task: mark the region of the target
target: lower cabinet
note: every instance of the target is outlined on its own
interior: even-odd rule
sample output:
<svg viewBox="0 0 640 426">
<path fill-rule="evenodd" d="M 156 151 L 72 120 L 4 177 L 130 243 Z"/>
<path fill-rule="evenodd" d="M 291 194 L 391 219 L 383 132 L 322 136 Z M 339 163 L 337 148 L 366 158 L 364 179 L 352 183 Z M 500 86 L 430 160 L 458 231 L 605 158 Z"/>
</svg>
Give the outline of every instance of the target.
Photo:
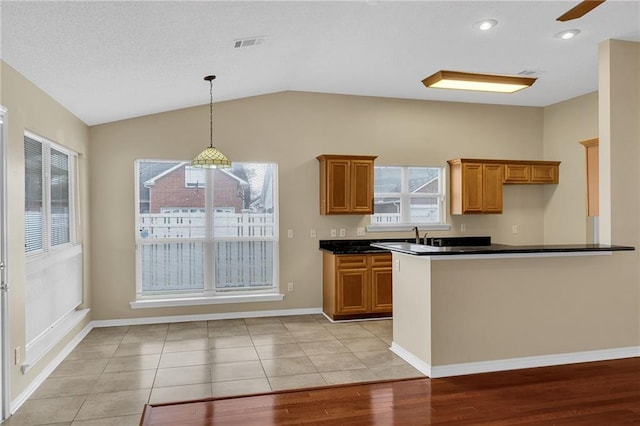
<svg viewBox="0 0 640 426">
<path fill-rule="evenodd" d="M 330 319 L 337 320 L 379 317 L 387 317 L 392 315 L 392 262 L 390 253 L 357 255 L 336 255 L 323 252 L 323 311 Z"/>
</svg>

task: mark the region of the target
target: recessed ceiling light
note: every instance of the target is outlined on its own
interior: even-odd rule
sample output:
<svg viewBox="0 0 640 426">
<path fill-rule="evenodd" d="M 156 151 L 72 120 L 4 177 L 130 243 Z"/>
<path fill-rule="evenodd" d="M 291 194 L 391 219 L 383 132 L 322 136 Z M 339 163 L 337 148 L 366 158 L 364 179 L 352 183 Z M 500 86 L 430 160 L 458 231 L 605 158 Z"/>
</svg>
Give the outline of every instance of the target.
<svg viewBox="0 0 640 426">
<path fill-rule="evenodd" d="M 581 30 L 575 29 L 570 29 L 572 30 L 567 30 L 560 32 L 555 35 L 555 37 L 565 40 L 568 40 L 573 38 L 579 34 Z"/>
<path fill-rule="evenodd" d="M 485 19 L 487 20 L 483 20 L 473 23 L 473 28 L 483 31 L 486 31 L 491 29 L 497 26 L 498 22 L 497 20 L 491 19 Z"/>
</svg>

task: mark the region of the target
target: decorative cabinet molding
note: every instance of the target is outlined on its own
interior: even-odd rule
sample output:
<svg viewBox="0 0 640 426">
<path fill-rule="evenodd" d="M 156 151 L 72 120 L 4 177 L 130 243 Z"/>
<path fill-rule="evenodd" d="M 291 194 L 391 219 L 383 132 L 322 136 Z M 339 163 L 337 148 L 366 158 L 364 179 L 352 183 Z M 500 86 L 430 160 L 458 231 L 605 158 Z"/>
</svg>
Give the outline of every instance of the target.
<svg viewBox="0 0 640 426">
<path fill-rule="evenodd" d="M 390 253 L 358 255 L 336 255 L 324 252 L 323 257 L 323 313 L 333 320 L 380 317 L 392 316 L 392 262 Z"/>
<path fill-rule="evenodd" d="M 451 214 L 497 214 L 502 213 L 503 198 L 502 200 L 502 184 L 557 184 L 559 180 L 559 166 L 560 162 L 554 161 L 493 160 L 483 159 L 456 159 L 448 161 L 450 168 L 450 204 Z"/>
<path fill-rule="evenodd" d="M 325 155 L 321 155 L 317 157 L 320 169 L 320 215 L 345 214 L 373 214 L 373 193 L 374 161 L 377 156 Z"/>
</svg>

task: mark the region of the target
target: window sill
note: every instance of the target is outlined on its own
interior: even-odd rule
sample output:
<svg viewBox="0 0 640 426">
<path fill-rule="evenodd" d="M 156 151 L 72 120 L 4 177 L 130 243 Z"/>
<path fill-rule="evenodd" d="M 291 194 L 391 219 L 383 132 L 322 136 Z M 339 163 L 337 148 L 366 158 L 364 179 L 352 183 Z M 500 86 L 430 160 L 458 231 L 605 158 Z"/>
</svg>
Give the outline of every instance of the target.
<svg viewBox="0 0 640 426">
<path fill-rule="evenodd" d="M 417 225 L 405 224 L 397 224 L 395 225 L 370 225 L 366 227 L 367 232 L 395 232 L 404 231 L 409 232 Z M 447 224 L 425 224 L 423 225 L 417 224 L 419 231 L 447 231 L 451 229 L 451 225 Z"/>
<path fill-rule="evenodd" d="M 166 298 L 142 299 L 130 302 L 130 307 L 133 309 L 190 306 L 216 304 L 243 303 L 281 301 L 284 299 L 285 294 L 255 294 L 253 295 L 248 295 L 210 296 L 182 297 Z"/>
</svg>

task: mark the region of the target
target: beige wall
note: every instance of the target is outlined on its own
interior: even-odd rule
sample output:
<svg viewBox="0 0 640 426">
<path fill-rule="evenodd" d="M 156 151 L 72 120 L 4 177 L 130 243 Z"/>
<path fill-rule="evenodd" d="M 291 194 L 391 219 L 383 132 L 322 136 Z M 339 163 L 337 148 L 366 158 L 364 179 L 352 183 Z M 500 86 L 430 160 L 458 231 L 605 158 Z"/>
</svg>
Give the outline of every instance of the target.
<svg viewBox="0 0 640 426">
<path fill-rule="evenodd" d="M 632 347 L 640 345 L 639 299 L 638 273 L 628 266 L 637 262 L 637 252 L 618 252 L 611 255 L 563 257 L 484 259 L 480 260 L 439 260 L 435 256 L 431 262 L 432 350 L 432 364 L 436 366 L 462 363 Z"/>
<path fill-rule="evenodd" d="M 286 92 L 214 104 L 215 145 L 235 161 L 273 161 L 279 164 L 280 234 L 280 283 L 294 282 L 296 291 L 287 294 L 283 302 L 234 305 L 215 305 L 186 308 L 131 310 L 128 303 L 135 299 L 134 190 L 134 159 L 191 159 L 208 143 L 208 107 L 202 106 L 96 126 L 90 129 L 92 156 L 90 180 L 92 187 L 92 282 L 94 319 L 106 319 L 183 314 L 321 307 L 321 255 L 317 248 L 318 239 L 329 239 L 330 228 L 347 228 L 347 237 L 355 238 L 356 227 L 368 225 L 368 216 L 320 216 L 318 212 L 318 174 L 317 155 L 334 153 L 378 155 L 377 165 L 413 165 L 446 166 L 446 160 L 459 157 L 526 159 L 543 159 L 543 109 L 537 108 L 419 101 L 291 92 Z M 450 219 L 454 230 L 443 234 L 454 235 L 462 222 L 466 225 L 466 235 L 492 235 L 497 242 L 519 244 L 543 242 L 543 189 L 539 186 L 510 186 L 505 189 L 504 214 L 455 217 Z M 286 239 L 286 229 L 294 229 L 295 239 Z M 518 224 L 520 231 L 517 235 L 511 234 L 512 224 Z M 386 233 L 376 233 L 366 237 L 392 237 Z M 308 237 L 312 228 L 317 229 L 317 239 Z"/>
<path fill-rule="evenodd" d="M 552 105 L 544 108 L 544 158 L 561 161 L 560 172 L 560 184 L 556 187 L 546 187 L 544 191 L 544 242 L 548 244 L 571 243 L 583 243 L 587 241 L 586 184 L 586 167 L 585 148 L 578 142 L 598 137 L 598 94 L 596 92 Z"/>
<path fill-rule="evenodd" d="M 15 347 L 21 347 L 24 355 L 25 339 L 25 285 L 24 224 L 24 131 L 28 130 L 79 153 L 80 201 L 81 224 L 78 237 L 84 248 L 84 262 L 85 302 L 90 299 L 90 287 L 89 283 L 90 271 L 89 259 L 90 255 L 88 222 L 89 212 L 87 175 L 86 164 L 88 157 L 88 127 L 77 118 L 5 63 L 0 62 L 2 74 L 0 103 L 8 110 L 7 174 L 8 202 L 7 210 L 9 250 L 8 256 L 9 282 L 10 345 L 12 354 Z M 75 330 L 25 375 L 11 361 L 11 399 L 20 394 L 28 385 L 59 352 L 63 346 L 89 321 L 87 320 Z"/>
<path fill-rule="evenodd" d="M 600 90 L 599 114 L 600 190 L 600 238 L 602 242 L 637 245 L 640 240 L 640 195 L 638 191 L 640 174 L 640 43 L 611 40 L 600 44 L 599 82 Z"/>
</svg>

